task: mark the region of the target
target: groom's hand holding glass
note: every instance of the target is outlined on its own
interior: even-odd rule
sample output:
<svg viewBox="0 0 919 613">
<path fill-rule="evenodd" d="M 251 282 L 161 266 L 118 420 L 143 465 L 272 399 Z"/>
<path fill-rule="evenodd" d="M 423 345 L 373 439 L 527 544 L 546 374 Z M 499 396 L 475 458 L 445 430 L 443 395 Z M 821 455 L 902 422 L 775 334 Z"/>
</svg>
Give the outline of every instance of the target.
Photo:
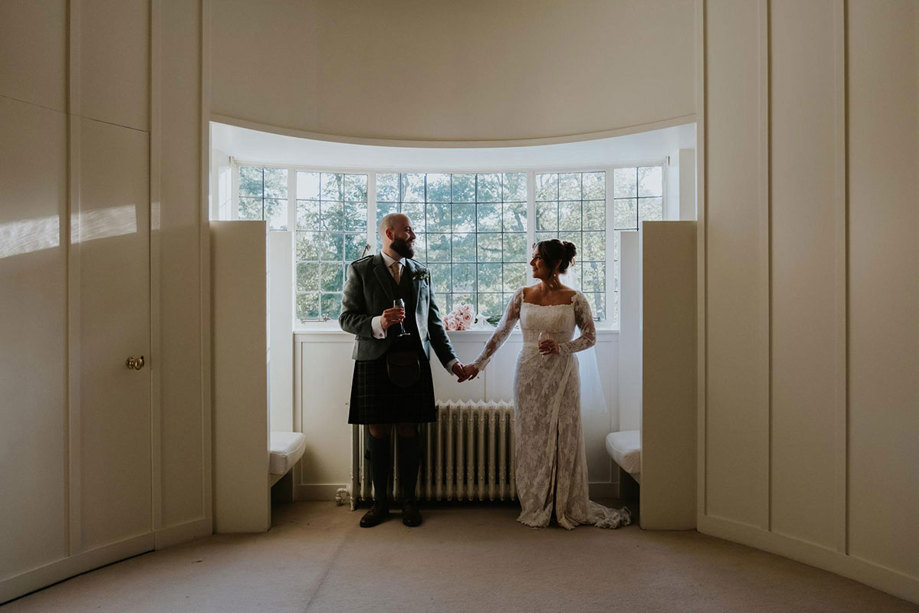
<svg viewBox="0 0 919 613">
<path fill-rule="evenodd" d="M 381 318 L 380 324 L 384 331 L 393 325 L 401 324 L 405 318 L 405 311 L 404 307 L 393 307 L 383 311 Z M 468 367 L 458 361 L 452 365 L 452 373 L 457 376 L 459 382 L 463 382 L 470 378 L 466 370 Z"/>
<path fill-rule="evenodd" d="M 404 308 L 394 307 L 383 311 L 381 318 L 380 325 L 384 331 L 388 329 L 392 325 L 401 323 L 405 318 L 405 312 Z"/>
</svg>

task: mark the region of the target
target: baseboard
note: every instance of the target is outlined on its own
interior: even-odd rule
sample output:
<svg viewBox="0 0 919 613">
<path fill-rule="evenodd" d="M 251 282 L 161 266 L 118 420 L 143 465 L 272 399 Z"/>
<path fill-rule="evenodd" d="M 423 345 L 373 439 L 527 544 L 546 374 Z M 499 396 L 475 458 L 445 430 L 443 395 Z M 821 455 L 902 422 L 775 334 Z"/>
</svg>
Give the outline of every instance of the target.
<svg viewBox="0 0 919 613">
<path fill-rule="evenodd" d="M 854 556 L 849 555 L 790 537 L 726 519 L 711 516 L 701 515 L 698 522 L 698 530 L 702 533 L 746 545 L 785 557 L 838 574 L 883 591 L 919 605 L 919 579 Z"/>
<path fill-rule="evenodd" d="M 294 500 L 315 501 L 335 501 L 337 493 L 339 489 L 348 487 L 348 484 L 301 484 L 296 485 L 294 493 Z M 600 498 L 619 498 L 619 490 L 618 483 L 606 482 L 589 483 L 589 495 L 591 499 Z"/>
<path fill-rule="evenodd" d="M 315 501 L 335 501 L 338 490 L 342 488 L 349 488 L 348 484 L 343 483 L 339 484 L 301 484 L 296 485 L 294 491 L 294 500 Z"/>
<path fill-rule="evenodd" d="M 154 547 L 154 535 L 152 532 L 62 559 L 6 579 L 0 582 L 0 605 L 8 601 L 74 576 L 141 553 L 152 551 Z"/>
<path fill-rule="evenodd" d="M 589 497 L 592 499 L 601 499 L 618 498 L 620 497 L 619 484 L 614 482 L 591 482 L 589 485 Z"/>
<path fill-rule="evenodd" d="M 155 549 L 159 550 L 197 538 L 210 535 L 214 532 L 211 520 L 206 517 L 165 527 L 155 532 Z"/>
</svg>

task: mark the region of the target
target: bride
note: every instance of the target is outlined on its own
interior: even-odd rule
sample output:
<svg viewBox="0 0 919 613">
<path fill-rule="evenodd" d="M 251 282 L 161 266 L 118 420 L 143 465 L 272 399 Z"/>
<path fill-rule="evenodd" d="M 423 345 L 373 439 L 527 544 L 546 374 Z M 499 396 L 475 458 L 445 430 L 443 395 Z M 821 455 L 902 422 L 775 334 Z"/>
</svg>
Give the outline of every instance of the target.
<svg viewBox="0 0 919 613">
<path fill-rule="evenodd" d="M 612 529 L 632 523 L 628 508 L 611 509 L 589 500 L 586 455 L 581 429 L 580 408 L 580 383 L 578 359 L 572 354 L 592 347 L 596 340 L 595 326 L 589 305 L 581 293 L 560 283 L 559 274 L 565 273 L 576 254 L 576 246 L 570 242 L 552 239 L 537 243 L 530 264 L 538 285 L 519 289 L 513 296 L 501 321 L 478 358 L 465 367 L 467 376 L 473 377 L 483 370 L 519 320 L 524 341 L 515 372 L 515 421 L 516 487 L 522 510 L 517 521 L 532 527 L 547 527 L 554 513 L 559 525 L 568 529 L 584 523 Z M 581 335 L 572 341 L 576 324 Z"/>
</svg>

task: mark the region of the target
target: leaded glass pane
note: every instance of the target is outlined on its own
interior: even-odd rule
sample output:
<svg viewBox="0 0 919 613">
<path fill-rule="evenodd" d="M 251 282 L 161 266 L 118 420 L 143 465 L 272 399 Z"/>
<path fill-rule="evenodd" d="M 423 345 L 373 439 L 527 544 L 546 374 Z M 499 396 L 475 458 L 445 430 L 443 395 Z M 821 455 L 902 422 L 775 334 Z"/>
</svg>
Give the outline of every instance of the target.
<svg viewBox="0 0 919 613">
<path fill-rule="evenodd" d="M 558 183 L 559 189 L 558 200 L 581 200 L 581 188 L 580 173 L 563 173 L 558 175 Z"/>
<path fill-rule="evenodd" d="M 601 230 L 605 231 L 606 225 L 606 204 L 604 200 L 592 200 L 583 202 L 583 226 L 584 230 Z"/>
<path fill-rule="evenodd" d="M 537 232 L 543 231 L 558 230 L 558 202 L 536 202 L 536 228 Z"/>
<path fill-rule="evenodd" d="M 509 203 L 504 203 L 503 224 L 503 230 L 506 232 L 526 232 L 527 228 L 527 206 L 525 202 L 521 202 Z"/>
<path fill-rule="evenodd" d="M 321 186 L 321 199 L 324 201 L 341 201 L 343 198 L 343 175 L 336 173 L 322 173 L 320 178 Z"/>
<path fill-rule="evenodd" d="M 452 202 L 475 202 L 476 190 L 476 175 L 472 174 L 454 174 L 452 177 Z"/>
<path fill-rule="evenodd" d="M 471 293 L 475 290 L 476 274 L 476 266 L 473 262 L 469 264 L 455 264 L 453 267 L 453 285 L 452 289 L 455 294 L 465 292 Z"/>
<path fill-rule="evenodd" d="M 347 174 L 344 175 L 343 198 L 350 201 L 356 201 L 366 203 L 367 197 L 367 175 Z"/>
<path fill-rule="evenodd" d="M 502 264 L 498 263 L 491 263 L 487 264 L 478 264 L 478 290 L 481 292 L 500 292 L 502 289 Z"/>
<path fill-rule="evenodd" d="M 558 226 L 559 230 L 581 230 L 581 201 L 564 201 L 559 203 L 558 208 Z"/>
<path fill-rule="evenodd" d="M 308 292 L 306 293 L 301 293 L 297 295 L 297 314 L 298 320 L 303 321 L 317 320 L 320 316 L 319 305 L 319 292 Z"/>
<path fill-rule="evenodd" d="M 638 197 L 660 197 L 663 195 L 662 166 L 653 166 L 651 167 L 641 167 L 637 169 L 638 188 L 637 193 Z"/>
<path fill-rule="evenodd" d="M 288 217 L 287 210 L 287 199 L 279 200 L 281 199 L 265 199 L 265 217 L 269 223 L 269 229 L 274 230 L 287 230 Z"/>
<path fill-rule="evenodd" d="M 501 200 L 501 188 L 500 175 L 496 174 L 479 174 L 477 177 L 477 202 L 497 202 Z"/>
<path fill-rule="evenodd" d="M 241 220 L 261 220 L 263 217 L 263 200 L 260 198 L 246 198 L 240 197 L 239 200 L 237 218 Z"/>
<path fill-rule="evenodd" d="M 478 258 L 478 262 L 502 262 L 502 235 L 499 233 L 479 233 L 477 236 Z"/>
<path fill-rule="evenodd" d="M 452 232 L 474 232 L 476 228 L 476 204 L 452 204 Z"/>
<path fill-rule="evenodd" d="M 261 168 L 244 166 L 239 168 L 239 196 L 257 198 L 262 198 L 264 193 L 263 186 L 263 172 Z"/>
<path fill-rule="evenodd" d="M 426 201 L 430 202 L 447 203 L 451 202 L 451 182 L 449 174 L 427 174 L 427 188 Z"/>
<path fill-rule="evenodd" d="M 297 198 L 304 200 L 319 200 L 320 196 L 320 173 L 316 172 L 301 172 L 297 172 Z"/>
<path fill-rule="evenodd" d="M 558 200 L 558 175 L 553 172 L 548 174 L 536 174 L 536 201 L 549 201 Z"/>
<path fill-rule="evenodd" d="M 525 202 L 527 198 L 527 177 L 526 173 L 505 173 L 503 176 L 503 198 L 505 202 Z"/>
<path fill-rule="evenodd" d="M 401 174 L 401 181 L 402 191 L 401 198 L 402 202 L 425 202 L 425 175 L 422 173 L 412 173 L 410 174 Z"/>
<path fill-rule="evenodd" d="M 319 260 L 318 233 L 312 232 L 298 232 L 296 234 L 296 253 L 297 261 L 312 260 Z"/>
<path fill-rule="evenodd" d="M 503 312 L 503 294 L 499 293 L 479 293 L 478 298 L 478 302 L 477 313 L 486 318 L 490 318 L 496 316 L 500 316 Z"/>
<path fill-rule="evenodd" d="M 480 232 L 501 232 L 501 218 L 502 208 L 500 203 L 479 203 L 476 208 L 477 220 L 477 230 Z"/>
<path fill-rule="evenodd" d="M 297 263 L 297 292 L 316 291 L 319 286 L 319 269 L 317 265 L 312 263 Z"/>
<path fill-rule="evenodd" d="M 528 248 L 526 244 L 526 235 L 522 233 L 506 233 L 504 236 L 504 246 L 503 259 L 507 262 L 523 262 L 528 261 L 529 257 Z"/>
<path fill-rule="evenodd" d="M 378 202 L 396 203 L 400 200 L 399 189 L 399 174 L 384 173 L 376 174 L 376 196 Z"/>
<path fill-rule="evenodd" d="M 475 233 L 458 233 L 453 235 L 453 262 L 476 262 L 476 237 Z"/>
<path fill-rule="evenodd" d="M 614 226 L 616 230 L 622 230 L 637 229 L 637 200 L 633 198 L 618 198 L 614 200 Z"/>
<path fill-rule="evenodd" d="M 285 168 L 264 168 L 264 197 L 269 198 L 281 198 L 286 199 L 288 194 L 288 170 Z"/>
<path fill-rule="evenodd" d="M 503 291 L 512 293 L 526 284 L 528 267 L 520 263 L 514 263 L 512 264 L 504 264 L 503 271 Z"/>
<path fill-rule="evenodd" d="M 663 220 L 663 207 L 662 198 L 639 198 L 638 202 L 639 222 L 648 221 L 659 221 Z"/>
<path fill-rule="evenodd" d="M 618 168 L 614 170 L 614 198 L 625 198 L 637 196 L 637 168 Z"/>
<path fill-rule="evenodd" d="M 330 319 L 337 319 L 341 311 L 342 292 L 338 293 L 323 293 L 321 296 L 321 305 L 322 317 L 326 317 Z"/>
</svg>

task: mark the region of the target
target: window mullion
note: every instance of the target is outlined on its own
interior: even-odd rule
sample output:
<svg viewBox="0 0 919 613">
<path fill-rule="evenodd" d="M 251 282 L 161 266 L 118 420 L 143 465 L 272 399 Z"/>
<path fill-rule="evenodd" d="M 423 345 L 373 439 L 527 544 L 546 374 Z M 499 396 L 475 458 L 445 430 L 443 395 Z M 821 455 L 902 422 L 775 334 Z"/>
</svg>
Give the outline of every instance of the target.
<svg viewBox="0 0 919 613">
<path fill-rule="evenodd" d="M 370 253 L 375 253 L 378 247 L 376 243 L 377 188 L 377 172 L 368 172 L 367 177 L 367 229 L 366 244 L 371 246 Z"/>
<path fill-rule="evenodd" d="M 607 242 L 605 257 L 606 266 L 605 275 L 605 297 L 607 305 L 607 312 L 615 318 L 615 327 L 619 330 L 619 310 L 614 299 L 615 290 L 614 283 L 617 273 L 616 269 L 618 262 L 613 256 L 617 244 L 621 239 L 620 234 L 615 231 L 615 211 L 613 189 L 614 191 L 614 167 L 606 168 L 605 179 L 605 204 L 606 214 L 605 218 Z"/>
<path fill-rule="evenodd" d="M 231 170 L 231 192 L 230 196 L 231 200 L 230 213 L 230 220 L 234 220 L 238 219 L 238 213 L 239 199 L 238 195 L 239 187 L 239 178 L 240 166 L 234 158 L 230 158 Z"/>
<path fill-rule="evenodd" d="M 536 190 L 536 171 L 531 170 L 527 172 L 527 230 L 526 228 L 528 255 L 530 250 L 535 242 L 536 216 L 535 194 Z M 532 270 L 527 265 L 527 278 L 532 280 Z"/>
</svg>

